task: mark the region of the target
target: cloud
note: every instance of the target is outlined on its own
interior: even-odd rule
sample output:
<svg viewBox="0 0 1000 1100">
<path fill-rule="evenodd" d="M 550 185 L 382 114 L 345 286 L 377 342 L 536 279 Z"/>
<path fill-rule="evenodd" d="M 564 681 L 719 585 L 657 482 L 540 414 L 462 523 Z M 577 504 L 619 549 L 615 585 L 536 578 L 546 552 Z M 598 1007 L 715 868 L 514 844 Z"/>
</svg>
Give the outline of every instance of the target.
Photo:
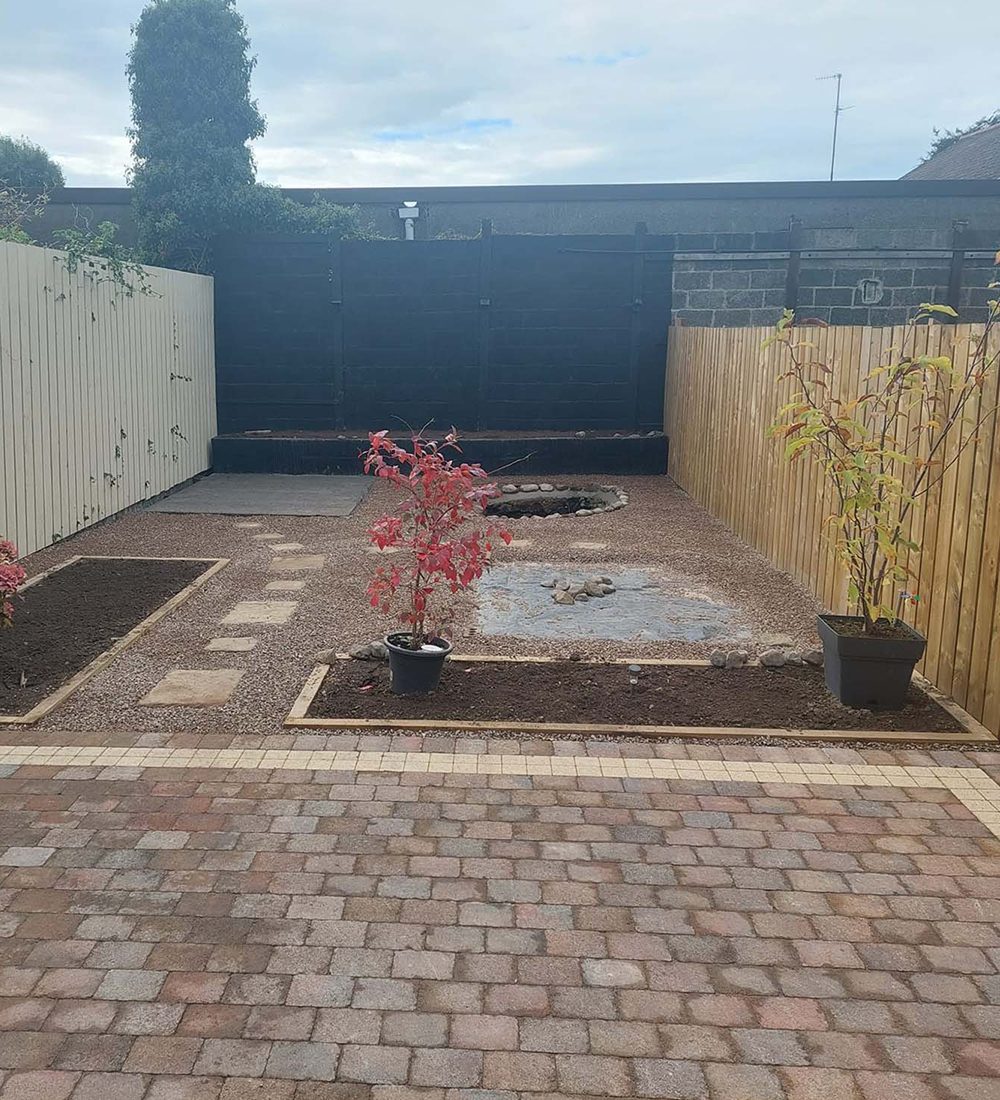
<svg viewBox="0 0 1000 1100">
<path fill-rule="evenodd" d="M 841 177 L 896 177 L 915 164 L 930 143 L 932 129 L 959 126 L 998 107 L 990 81 L 1000 9 L 992 0 L 965 0 L 960 17 L 964 33 L 927 35 L 940 21 L 937 5 L 925 0 L 815 0 L 806 6 L 797 0 L 714 0 L 549 2 L 498 0 L 489 5 L 447 0 L 420 5 L 393 0 L 238 0 L 257 56 L 253 90 L 268 120 L 268 132 L 254 146 L 262 180 L 290 185 L 333 186 L 824 178 L 828 165 L 833 88 L 816 77 L 842 70 L 845 102 L 854 108 L 841 118 L 838 167 Z M 0 6 L 0 40 L 17 43 L 0 70 L 0 131 L 26 133 L 60 158 L 72 184 L 118 184 L 125 175 L 129 110 L 124 68 L 130 32 L 143 0 L 46 0 L 46 4 Z"/>
</svg>

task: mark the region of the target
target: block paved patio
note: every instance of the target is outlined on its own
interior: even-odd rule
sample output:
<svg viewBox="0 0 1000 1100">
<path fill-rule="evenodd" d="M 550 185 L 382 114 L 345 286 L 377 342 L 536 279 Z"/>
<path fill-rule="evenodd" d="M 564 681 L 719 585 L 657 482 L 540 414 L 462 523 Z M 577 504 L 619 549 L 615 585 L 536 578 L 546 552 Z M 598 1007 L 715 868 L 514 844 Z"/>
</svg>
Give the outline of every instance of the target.
<svg viewBox="0 0 1000 1100">
<path fill-rule="evenodd" d="M 0 749 L 0 1100 L 502 1100 L 605 1096 L 707 1100 L 993 1100 L 1000 1092 L 1000 762 L 996 754 L 740 746 L 345 737 L 257 738 L 61 735 L 8 732 Z"/>
</svg>

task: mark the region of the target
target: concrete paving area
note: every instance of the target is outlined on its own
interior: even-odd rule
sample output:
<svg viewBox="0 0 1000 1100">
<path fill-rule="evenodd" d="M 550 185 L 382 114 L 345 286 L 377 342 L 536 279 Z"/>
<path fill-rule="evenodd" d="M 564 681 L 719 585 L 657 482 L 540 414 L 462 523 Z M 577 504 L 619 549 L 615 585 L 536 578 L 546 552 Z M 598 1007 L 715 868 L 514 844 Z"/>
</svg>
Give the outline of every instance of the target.
<svg viewBox="0 0 1000 1100">
<path fill-rule="evenodd" d="M 0 747 L 0 1099 L 23 1100 L 547 1100 L 613 1096 L 691 1100 L 992 1100 L 1000 1069 L 1000 773 L 991 754 L 484 741 L 300 736 L 289 750 L 246 751 L 234 739 L 182 736 L 56 738 L 36 732 L 18 748 Z"/>
<path fill-rule="evenodd" d="M 169 513 L 257 516 L 328 516 L 339 517 L 349 515 L 365 497 L 372 483 L 369 477 L 348 475 L 217 474 L 211 474 L 151 504 L 148 510 Z"/>
</svg>

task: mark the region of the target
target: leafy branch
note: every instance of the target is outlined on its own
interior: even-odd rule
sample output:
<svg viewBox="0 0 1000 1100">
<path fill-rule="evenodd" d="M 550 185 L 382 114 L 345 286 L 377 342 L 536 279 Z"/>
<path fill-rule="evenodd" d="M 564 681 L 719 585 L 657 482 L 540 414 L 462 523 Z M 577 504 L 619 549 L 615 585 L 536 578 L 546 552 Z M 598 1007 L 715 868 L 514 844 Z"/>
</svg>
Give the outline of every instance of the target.
<svg viewBox="0 0 1000 1100">
<path fill-rule="evenodd" d="M 907 563 L 908 555 L 920 553 L 920 545 L 908 534 L 916 504 L 930 493 L 977 439 L 982 428 L 997 413 L 997 405 L 984 409 L 982 397 L 986 380 L 998 368 L 1000 345 L 995 338 L 1000 322 L 1000 301 L 990 300 L 983 329 L 966 338 L 968 349 L 961 368 L 951 356 L 918 354 L 918 324 L 958 315 L 951 307 L 925 303 L 912 320 L 902 349 L 890 349 L 886 359 L 862 379 L 861 393 L 848 400 L 833 396 L 836 378 L 834 367 L 819 355 L 816 343 L 798 337 L 792 312 L 787 310 L 765 346 L 779 345 L 789 365 L 778 380 L 792 380 L 793 396 L 779 408 L 770 434 L 784 441 L 784 455 L 791 463 L 808 454 L 818 463 L 833 491 L 835 510 L 826 522 L 833 529 L 835 550 L 848 574 L 848 597 L 862 616 L 866 633 L 877 632 L 883 621 L 895 622 L 913 572 Z M 945 445 L 958 434 L 958 442 L 952 449 Z"/>
</svg>

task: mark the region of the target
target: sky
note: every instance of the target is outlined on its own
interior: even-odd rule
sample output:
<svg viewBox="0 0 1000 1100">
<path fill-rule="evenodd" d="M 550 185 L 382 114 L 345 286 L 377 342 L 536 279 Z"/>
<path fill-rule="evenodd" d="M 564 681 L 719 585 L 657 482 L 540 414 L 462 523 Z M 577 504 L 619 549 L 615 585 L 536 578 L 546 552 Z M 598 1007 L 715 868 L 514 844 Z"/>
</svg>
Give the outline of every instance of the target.
<svg viewBox="0 0 1000 1100">
<path fill-rule="evenodd" d="M 824 75 L 844 73 L 837 178 L 896 178 L 920 161 L 935 130 L 967 124 L 1000 107 L 996 76 L 1000 5 L 991 0 L 773 0 L 238 0 L 257 59 L 252 88 L 269 127 L 254 146 L 260 180 L 305 187 L 781 180 L 828 178 L 835 87 Z M 70 186 L 122 185 L 129 160 L 125 57 L 142 0 L 0 0 L 0 133 L 29 136 L 59 160 Z"/>
</svg>

